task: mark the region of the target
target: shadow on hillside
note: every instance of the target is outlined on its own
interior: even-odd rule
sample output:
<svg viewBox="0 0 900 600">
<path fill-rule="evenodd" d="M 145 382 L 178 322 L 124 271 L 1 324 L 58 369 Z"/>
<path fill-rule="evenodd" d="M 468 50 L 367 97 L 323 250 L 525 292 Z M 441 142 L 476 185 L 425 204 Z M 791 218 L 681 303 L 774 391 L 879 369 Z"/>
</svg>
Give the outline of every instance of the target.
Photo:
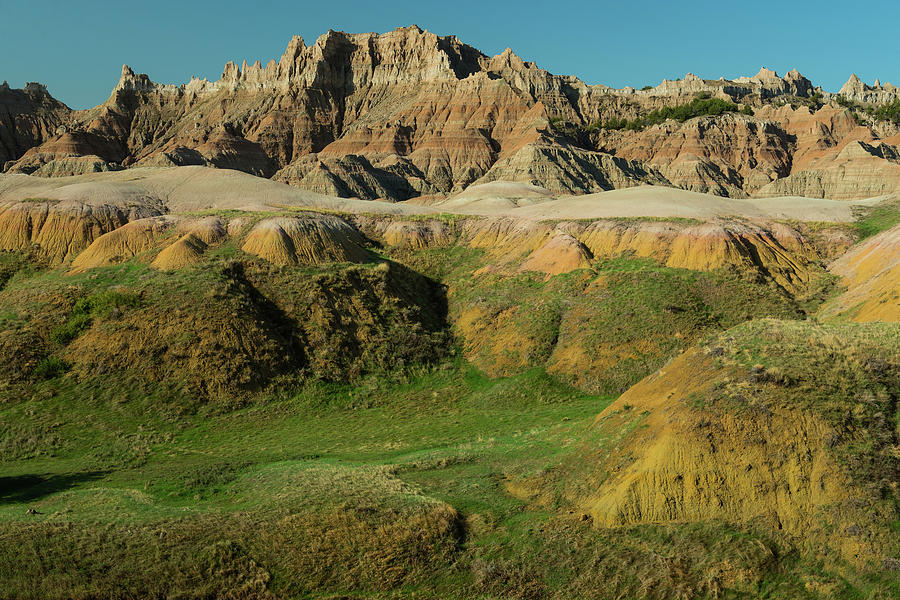
<svg viewBox="0 0 900 600">
<path fill-rule="evenodd" d="M 105 470 L 79 473 L 36 475 L 27 475 L 7 477 L 0 477 L 0 505 L 5 504 L 23 503 L 33 501 L 48 495 L 69 489 L 82 483 L 98 479 L 105 475 Z"/>
</svg>

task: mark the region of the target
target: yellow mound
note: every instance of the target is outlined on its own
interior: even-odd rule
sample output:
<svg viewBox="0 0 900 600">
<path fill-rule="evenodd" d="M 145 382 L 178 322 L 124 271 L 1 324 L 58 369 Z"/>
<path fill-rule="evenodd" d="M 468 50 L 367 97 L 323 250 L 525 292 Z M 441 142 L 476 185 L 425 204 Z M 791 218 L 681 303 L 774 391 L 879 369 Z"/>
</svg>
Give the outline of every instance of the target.
<svg viewBox="0 0 900 600">
<path fill-rule="evenodd" d="M 848 313 L 854 321 L 862 322 L 871 321 L 900 321 L 900 226 L 896 226 L 863 242 L 841 257 L 830 266 L 830 271 L 842 277 L 842 283 L 848 288 L 846 292 L 824 305 L 820 312 L 826 316 L 834 316 L 839 314 Z"/>
<path fill-rule="evenodd" d="M 890 404 L 888 395 L 898 358 L 895 342 L 898 331 L 881 325 L 864 330 L 768 320 L 736 327 L 707 347 L 692 349 L 628 390 L 596 418 L 591 444 L 576 461 L 592 471 L 571 496 L 580 509 L 591 514 L 597 526 L 614 527 L 643 523 L 694 522 L 713 519 L 764 524 L 814 545 L 828 545 L 845 559 L 858 564 L 878 561 L 896 545 L 889 531 L 897 511 L 882 495 L 877 482 L 890 472 L 892 446 L 879 441 L 893 429 L 880 411 Z M 833 412 L 843 405 L 854 415 L 837 423 Z M 747 353 L 763 363 L 748 366 Z M 877 461 L 871 471 L 858 467 Z"/>
<path fill-rule="evenodd" d="M 455 240 L 455 222 L 435 219 L 426 219 L 410 221 L 395 217 L 387 217 L 372 215 L 358 215 L 353 218 L 353 223 L 369 238 L 378 240 L 387 246 L 406 249 L 419 250 L 430 248 L 443 248 L 452 245 Z"/>
<path fill-rule="evenodd" d="M 196 264 L 202 261 L 203 255 L 208 245 L 192 233 L 187 233 L 174 243 L 160 252 L 151 264 L 151 266 L 163 270 L 175 270 Z"/>
<path fill-rule="evenodd" d="M 463 233 L 464 242 L 468 247 L 482 249 L 499 256 L 507 257 L 512 253 L 527 254 L 539 248 L 546 240 L 553 227 L 547 224 L 517 219 L 505 218 L 474 220 L 466 222 Z"/>
<path fill-rule="evenodd" d="M 197 239 L 208 245 L 213 244 L 224 239 L 227 235 L 227 228 L 225 223 L 218 217 L 213 216 L 195 220 L 182 221 L 178 225 L 178 231 L 185 234 L 191 234 Z"/>
<path fill-rule="evenodd" d="M 589 225 L 582 234 L 577 234 L 578 239 L 597 257 L 614 257 L 628 254 L 655 259 L 669 267 L 706 271 L 730 266 L 755 267 L 768 273 L 779 284 L 793 292 L 809 281 L 810 262 L 820 257 L 817 249 L 797 231 L 786 225 L 768 222 L 719 221 L 694 225 L 679 223 L 597 221 Z"/>
<path fill-rule="evenodd" d="M 796 410 L 758 418 L 736 417 L 727 413 L 717 413 L 714 423 L 704 412 L 690 410 L 690 396 L 708 393 L 714 382 L 728 375 L 715 367 L 711 358 L 695 350 L 682 355 L 656 374 L 632 387 L 598 417 L 598 423 L 615 422 L 626 406 L 629 414 L 647 413 L 639 428 L 617 452 L 632 453 L 637 460 L 615 473 L 589 505 L 596 523 L 611 526 L 645 522 L 692 521 L 714 518 L 744 520 L 759 517 L 778 527 L 801 532 L 815 517 L 815 508 L 837 501 L 845 485 L 824 449 L 828 428 L 820 421 Z"/>
<path fill-rule="evenodd" d="M 262 221 L 249 232 L 243 246 L 243 251 L 253 254 L 277 264 L 318 264 L 330 262 L 366 262 L 369 257 L 360 234 L 346 222 L 336 217 L 325 215 L 310 215 L 312 216 L 272 218 Z"/>
<path fill-rule="evenodd" d="M 558 232 L 543 246 L 531 254 L 525 262 L 521 265 L 520 270 L 541 272 L 551 275 L 566 273 L 577 269 L 589 267 L 591 257 L 587 249 L 572 236 L 563 232 Z"/>
<path fill-rule="evenodd" d="M 41 254 L 53 262 L 59 262 L 84 250 L 98 237 L 123 225 L 131 220 L 148 217 L 158 213 L 147 207 L 119 207 L 107 204 L 91 205 L 75 201 L 62 201 L 35 199 L 27 201 L 0 205 L 0 250 L 22 250 L 36 245 Z"/>
<path fill-rule="evenodd" d="M 451 243 L 452 239 L 446 224 L 439 221 L 415 222 L 393 221 L 384 229 L 383 238 L 386 244 L 395 247 L 407 248 L 418 250 L 434 247 L 446 247 Z"/>
<path fill-rule="evenodd" d="M 75 258 L 72 264 L 71 272 L 76 273 L 85 271 L 89 269 L 118 263 L 153 248 L 157 236 L 166 230 L 172 222 L 166 217 L 153 217 L 132 222 L 99 237 L 85 250 Z"/>
</svg>

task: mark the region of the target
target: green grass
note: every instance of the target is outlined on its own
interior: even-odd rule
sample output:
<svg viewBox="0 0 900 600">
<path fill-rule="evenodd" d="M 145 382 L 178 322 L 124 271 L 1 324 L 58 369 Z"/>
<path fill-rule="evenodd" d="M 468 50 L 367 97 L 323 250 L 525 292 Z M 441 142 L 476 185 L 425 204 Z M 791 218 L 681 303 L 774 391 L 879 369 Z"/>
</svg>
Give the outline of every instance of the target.
<svg viewBox="0 0 900 600">
<path fill-rule="evenodd" d="M 892 200 L 870 207 L 861 207 L 857 209 L 857 218 L 854 224 L 859 240 L 873 236 L 894 226 L 900 223 L 900 201 L 896 200 Z"/>
<path fill-rule="evenodd" d="M 18 279 L 26 278 L 46 268 L 46 265 L 38 257 L 34 252 L 28 251 L 15 252 L 9 251 L 0 251 L 0 291 L 11 282 L 15 282 Z"/>
<path fill-rule="evenodd" d="M 822 292 L 801 301 L 791 297 L 771 282 L 749 273 L 726 269 L 706 272 L 660 266 L 654 259 L 622 258 L 595 261 L 593 268 L 547 278 L 540 272 L 473 276 L 471 267 L 447 273 L 451 288 L 448 295 L 451 317 L 457 321 L 464 310 L 480 309 L 483 328 L 470 334 L 463 344 L 469 359 L 488 372 L 507 375 L 532 366 L 546 366 L 572 385 L 595 392 L 619 393 L 654 371 L 706 332 L 726 329 L 746 320 L 766 316 L 801 319 L 825 297 L 829 282 L 822 282 Z M 579 357 L 571 364 L 569 356 Z"/>
<path fill-rule="evenodd" d="M 28 554 L 31 568 L 47 568 L 40 560 L 71 543 L 88 543 L 98 552 L 78 566 L 99 579 L 80 590 L 115 590 L 117 584 L 102 577 L 103 565 L 116 558 L 105 536 L 127 528 L 125 543 L 151 550 L 156 546 L 144 533 L 158 527 L 195 529 L 201 539 L 214 534 L 208 527 L 243 528 L 250 513 L 262 520 L 329 513 L 338 506 L 371 506 L 372 519 L 380 523 L 385 511 L 403 514 L 443 506 L 446 499 L 468 496 L 471 502 L 458 510 L 489 509 L 497 523 L 519 512 L 523 504 L 503 494 L 499 477 L 542 470 L 611 399 L 586 396 L 558 384 L 538 370 L 512 380 L 491 381 L 465 365 L 450 362 L 430 372 L 397 372 L 393 378 L 372 377 L 358 386 L 314 383 L 294 394 L 264 399 L 246 409 L 222 414 L 183 414 L 159 401 L 166 389 L 146 389 L 121 397 L 130 386 L 110 390 L 100 381 L 75 383 L 65 376 L 42 384 L 33 400 L 1 409 L 3 462 L 0 472 L 0 532 L 34 541 L 55 530 L 57 537 L 38 555 Z M 77 577 L 63 564 L 55 574 L 69 582 L 56 589 L 51 578 L 34 588 L 34 570 L 16 571 L 23 563 L 7 554 L 0 558 L 0 577 L 9 591 L 62 594 Z M 267 567 L 275 579 L 298 580 L 275 558 Z M 129 572 L 126 582 L 151 592 L 155 583 Z M 433 473 L 448 473 L 456 469 L 465 473 L 459 478 L 441 476 L 424 486 Z M 186 547 L 171 559 L 190 562 Z M 25 507 L 34 507 L 42 514 L 25 516 Z M 285 552 L 300 552 L 285 541 Z M 192 548 L 201 556 L 206 546 Z M 25 430 L 12 423 L 29 423 Z"/>
<path fill-rule="evenodd" d="M 545 499 L 539 505 L 509 491 L 507 486 L 553 470 L 581 444 L 594 418 L 613 398 L 583 395 L 536 369 L 508 379 L 491 380 L 461 361 L 370 378 L 356 385 L 313 383 L 292 394 L 262 398 L 248 407 L 228 413 L 182 414 L 160 399 L 172 391 L 151 387 L 120 397 L 129 386 L 110 392 L 99 382 L 72 382 L 67 376 L 46 382 L 29 402 L 0 409 L 4 455 L 0 467 L 0 559 L 1 597 L 211 596 L 242 588 L 247 597 L 318 597 L 335 593 L 355 597 L 543 597 L 722 597 L 754 597 L 763 588 L 774 597 L 803 597 L 803 575 L 810 567 L 790 547 L 761 530 L 724 524 L 650 525 L 605 532 Z M 30 453 L 37 429 L 56 440 L 50 452 Z M 721 575 L 726 564 L 746 571 L 740 580 Z M 7 425 L 27 421 L 35 431 L 21 432 Z M 28 506 L 40 514 L 25 515 Z"/>
<path fill-rule="evenodd" d="M 603 438 L 591 425 L 619 390 L 657 367 L 697 336 L 763 315 L 803 318 L 804 308 L 754 273 L 686 271 L 631 257 L 595 262 L 590 268 L 551 278 L 531 273 L 473 275 L 485 263 L 484 251 L 461 248 L 382 252 L 389 263 L 284 268 L 252 259 L 231 243 L 210 249 L 208 264 L 171 273 L 154 271 L 139 259 L 70 276 L 60 269 L 15 268 L 0 298 L 0 462 L 0 598 L 232 597 L 237 598 L 673 598 L 807 598 L 810 578 L 835 587 L 843 597 L 889 597 L 893 579 L 826 569 L 787 538 L 750 523 L 651 524 L 610 530 L 596 528 L 570 499 L 566 472 L 580 456 L 606 452 L 626 434 Z M 448 321 L 470 306 L 515 313 L 507 324 L 530 339 L 529 354 L 505 377 L 492 378 L 456 353 L 447 332 Z M 617 358 L 590 383 L 547 373 L 559 344 L 582 344 L 590 351 L 625 344 L 629 356 Z M 768 360 L 772 341 L 755 332 L 740 360 Z M 278 384 L 235 390 L 226 384 L 247 376 Z M 875 402 L 852 426 L 875 421 L 883 399 L 873 387 Z M 851 456 L 880 456 L 887 447 L 880 438 Z M 802 378 L 817 406 L 814 372 L 806 370 Z M 826 375 L 828 382 L 856 363 L 842 364 Z M 852 378 L 853 394 L 869 380 Z"/>
</svg>

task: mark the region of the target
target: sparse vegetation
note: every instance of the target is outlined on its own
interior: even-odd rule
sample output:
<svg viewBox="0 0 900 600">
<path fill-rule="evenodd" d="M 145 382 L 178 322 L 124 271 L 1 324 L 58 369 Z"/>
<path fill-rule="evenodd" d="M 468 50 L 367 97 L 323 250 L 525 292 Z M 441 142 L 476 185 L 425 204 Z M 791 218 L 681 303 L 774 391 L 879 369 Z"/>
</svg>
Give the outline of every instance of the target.
<svg viewBox="0 0 900 600">
<path fill-rule="evenodd" d="M 615 118 L 602 123 L 595 124 L 591 127 L 612 130 L 622 129 L 631 130 L 639 130 L 649 126 L 662 123 L 670 119 L 682 122 L 695 117 L 711 115 L 719 115 L 724 113 L 741 111 L 745 114 L 752 114 L 752 109 L 747 113 L 748 106 L 744 104 L 744 109 L 731 102 L 711 97 L 708 92 L 701 92 L 689 103 L 671 107 L 664 107 L 653 111 L 645 115 L 629 120 L 622 118 Z"/>
<path fill-rule="evenodd" d="M 900 395 L 900 328 L 896 323 L 836 324 L 795 323 L 760 320 L 738 327 L 709 345 L 725 349 L 718 361 L 726 365 L 738 365 L 749 374 L 745 379 L 734 379 L 718 389 L 709 402 L 724 402 L 732 410 L 768 411 L 777 406 L 798 409 L 817 415 L 833 427 L 833 435 L 829 443 L 852 476 L 863 484 L 881 486 L 900 478 L 900 460 L 895 453 L 897 424 L 900 416 L 897 405 Z M 900 501 L 896 488 L 889 486 L 884 489 L 885 498 L 900 509 Z"/>
<path fill-rule="evenodd" d="M 72 341 L 93 324 L 94 318 L 105 318 L 128 307 L 134 308 L 140 305 L 140 296 L 131 293 L 112 290 L 105 290 L 76 301 L 66 321 L 52 330 L 50 337 L 54 342 L 65 345 Z"/>
<path fill-rule="evenodd" d="M 854 225 L 859 239 L 864 239 L 870 237 L 888 229 L 900 223 L 900 200 L 890 200 L 870 207 L 861 207 L 857 209 L 857 217 Z"/>
<path fill-rule="evenodd" d="M 890 121 L 896 124 L 900 124 L 900 98 L 897 98 L 890 103 L 879 107 L 874 112 L 874 117 L 878 120 Z"/>
</svg>

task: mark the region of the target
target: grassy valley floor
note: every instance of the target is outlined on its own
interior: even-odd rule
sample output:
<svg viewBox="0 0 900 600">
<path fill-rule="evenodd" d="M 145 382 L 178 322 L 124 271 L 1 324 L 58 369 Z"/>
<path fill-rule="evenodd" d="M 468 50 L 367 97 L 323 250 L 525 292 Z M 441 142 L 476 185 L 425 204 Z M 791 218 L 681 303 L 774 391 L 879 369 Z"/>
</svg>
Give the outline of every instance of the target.
<svg viewBox="0 0 900 600">
<path fill-rule="evenodd" d="M 203 411 L 188 416 L 139 400 L 153 390 L 130 393 L 99 380 L 76 383 L 58 377 L 41 384 L 30 401 L 2 408 L 4 462 L 0 468 L 0 598 L 232 597 L 434 597 L 658 597 L 813 597 L 817 585 L 851 594 L 861 584 L 824 571 L 785 540 L 755 529 L 720 523 L 634 526 L 607 530 L 594 528 L 588 516 L 566 510 L 552 492 L 536 502 L 527 481 L 554 472 L 581 443 L 616 443 L 591 435 L 593 420 L 614 398 L 581 394 L 536 369 L 512 378 L 489 380 L 463 361 L 453 359 L 433 368 L 370 376 L 354 386 L 314 383 L 295 394 L 267 397 L 234 412 Z"/>
</svg>

